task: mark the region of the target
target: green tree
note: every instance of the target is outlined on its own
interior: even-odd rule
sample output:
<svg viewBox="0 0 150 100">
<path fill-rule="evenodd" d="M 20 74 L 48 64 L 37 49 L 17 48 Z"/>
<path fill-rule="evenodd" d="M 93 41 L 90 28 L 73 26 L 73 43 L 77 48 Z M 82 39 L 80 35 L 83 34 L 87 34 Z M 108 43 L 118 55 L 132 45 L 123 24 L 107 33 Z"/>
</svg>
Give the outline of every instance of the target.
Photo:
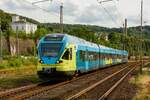
<svg viewBox="0 0 150 100">
<path fill-rule="evenodd" d="M 39 28 L 41 29 L 37 29 L 35 33 L 34 32 L 33 37 L 35 44 L 36 46 L 38 41 L 38 40 L 46 34 L 48 34 L 48 31 L 44 28 Z"/>
<path fill-rule="evenodd" d="M 9 54 L 10 54 L 11 50 L 10 45 L 10 36 L 15 33 L 10 29 L 9 29 L 5 31 L 4 34 L 5 38 L 7 42 L 7 46 Z"/>
<path fill-rule="evenodd" d="M 27 34 L 23 31 L 19 31 L 18 33 L 18 37 L 23 39 L 27 39 Z"/>
</svg>

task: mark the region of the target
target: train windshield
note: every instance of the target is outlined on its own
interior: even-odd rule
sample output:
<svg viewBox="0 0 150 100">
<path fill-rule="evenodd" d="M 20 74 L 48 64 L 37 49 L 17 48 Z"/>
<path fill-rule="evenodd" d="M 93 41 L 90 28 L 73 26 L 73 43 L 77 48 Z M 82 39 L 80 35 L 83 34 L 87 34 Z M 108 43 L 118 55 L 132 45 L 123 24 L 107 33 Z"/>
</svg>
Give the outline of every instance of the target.
<svg viewBox="0 0 150 100">
<path fill-rule="evenodd" d="M 62 43 L 57 44 L 59 43 L 43 43 L 42 45 L 41 43 L 41 48 L 42 56 L 49 57 L 57 57 L 61 49 L 62 45 Z"/>
</svg>

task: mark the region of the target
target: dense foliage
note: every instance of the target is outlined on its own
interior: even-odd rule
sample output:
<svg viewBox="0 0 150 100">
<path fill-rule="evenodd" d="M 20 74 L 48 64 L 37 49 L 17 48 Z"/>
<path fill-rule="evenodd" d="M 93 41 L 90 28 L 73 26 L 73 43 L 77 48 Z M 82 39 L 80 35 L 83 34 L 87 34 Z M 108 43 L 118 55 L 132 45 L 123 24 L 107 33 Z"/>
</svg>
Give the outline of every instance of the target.
<svg viewBox="0 0 150 100">
<path fill-rule="evenodd" d="M 4 61 L 3 60 L 0 64 L 0 69 L 6 68 L 10 68 L 13 67 L 11 68 L 16 67 L 28 66 L 33 65 L 37 65 L 37 58 L 33 57 L 26 57 L 22 56 L 18 58 L 17 56 L 16 58 L 14 57 L 10 58 L 9 56 L 7 57 L 6 58 L 5 56 Z"/>
<path fill-rule="evenodd" d="M 140 27 L 132 27 L 128 28 L 128 34 L 126 37 L 123 33 L 123 29 L 121 28 L 109 28 L 91 25 L 80 25 L 78 24 L 74 25 L 68 24 L 64 24 L 64 33 L 70 34 L 84 39 L 98 44 L 106 45 L 106 46 L 118 49 L 124 49 L 128 50 L 130 55 L 139 55 L 141 48 L 143 51 L 145 56 L 146 55 L 150 55 L 150 26 L 144 26 L 143 29 L 142 36 L 141 34 Z M 60 31 L 60 25 L 57 23 L 41 23 L 41 24 L 34 20 L 30 19 L 27 18 L 27 22 L 28 21 L 38 24 L 38 29 L 35 33 L 35 34 L 26 35 L 24 32 L 19 32 L 19 38 L 25 39 L 29 38 L 34 40 L 35 44 L 37 44 L 37 42 L 40 38 L 46 34 L 51 33 L 59 33 Z M 8 43 L 8 48 L 10 48 L 9 41 L 10 36 L 16 37 L 16 33 L 12 31 L 10 26 L 11 22 L 11 18 L 12 14 L 10 14 L 6 13 L 1 10 L 0 11 L 0 16 L 1 28 L 6 39 Z M 141 47 L 141 43 L 143 48 L 143 49 Z M 107 37 L 108 39 L 108 40 L 106 39 Z M 140 38 L 142 37 L 143 39 Z"/>
<path fill-rule="evenodd" d="M 123 35 L 123 29 L 121 28 L 108 28 L 96 26 L 88 25 L 76 25 L 64 24 L 64 33 L 70 34 L 84 39 L 88 41 L 89 41 L 100 44 L 105 45 L 109 47 L 110 47 L 118 49 L 123 49 L 128 50 L 130 55 L 140 55 L 140 54 L 142 48 L 143 53 L 143 55 L 150 55 L 150 26 L 147 26 L 143 27 L 143 32 L 141 33 L 140 28 L 139 26 L 135 27 L 132 27 L 128 28 L 128 33 L 126 37 L 124 33 Z M 44 23 L 39 25 L 39 28 L 44 28 L 50 32 L 60 32 L 60 28 L 59 24 L 55 23 Z M 108 40 L 105 38 L 108 37 Z M 142 43 L 142 47 L 141 46 Z"/>
</svg>

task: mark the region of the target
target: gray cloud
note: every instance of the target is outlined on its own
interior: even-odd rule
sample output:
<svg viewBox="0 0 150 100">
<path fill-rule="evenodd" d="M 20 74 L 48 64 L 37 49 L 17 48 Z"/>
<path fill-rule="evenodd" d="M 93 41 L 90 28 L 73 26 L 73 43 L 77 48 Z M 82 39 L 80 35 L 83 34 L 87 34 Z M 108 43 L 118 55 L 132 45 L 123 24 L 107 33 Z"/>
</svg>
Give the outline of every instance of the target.
<svg viewBox="0 0 150 100">
<path fill-rule="evenodd" d="M 64 14 L 64 15 L 73 16 L 75 16 L 77 14 L 78 10 L 78 5 L 75 5 L 73 2 L 69 1 L 65 1 L 64 4 L 64 8 L 63 6 L 64 10 L 63 8 Z M 46 6 L 47 7 L 43 6 L 43 8 L 47 9 L 51 12 L 54 13 L 59 14 L 60 10 L 60 3 L 58 2 L 52 2 L 52 3 Z"/>
<path fill-rule="evenodd" d="M 76 16 L 78 16 L 76 19 L 76 21 L 84 23 L 90 23 L 99 21 L 103 21 L 104 17 L 104 16 L 101 11 L 100 9 L 95 9 L 95 7 L 93 7 L 98 5 L 92 5 L 87 7 L 81 12 L 81 14 Z"/>
<path fill-rule="evenodd" d="M 140 24 L 140 17 L 136 16 L 129 16 L 127 17 L 128 21 L 128 25 L 130 26 L 131 25 L 136 25 Z"/>
<path fill-rule="evenodd" d="M 8 9 L 15 10 L 34 10 L 37 9 L 32 6 L 32 5 L 25 1 L 19 0 L 6 0 L 3 5 L 6 5 L 4 6 Z"/>
<path fill-rule="evenodd" d="M 116 11 L 114 7 L 112 6 L 110 6 L 106 8 L 109 13 L 109 14 L 101 7 L 98 5 L 91 5 L 87 7 L 76 19 L 76 21 L 84 23 L 98 23 L 96 22 L 103 23 L 107 23 L 111 21 L 112 21 L 112 18 L 114 21 L 118 21 L 115 19 L 118 19 L 119 16 L 118 16 Z M 111 8 L 111 13 L 110 11 Z"/>
<path fill-rule="evenodd" d="M 69 1 L 66 1 L 64 7 L 64 14 L 66 15 L 75 16 L 79 11 L 78 5 L 76 5 L 73 3 Z"/>
<path fill-rule="evenodd" d="M 105 26 L 110 26 L 114 25 L 113 27 L 115 27 L 119 26 L 114 24 L 116 23 L 112 22 L 111 16 L 120 26 L 121 24 L 121 20 L 123 21 L 117 11 L 117 10 L 111 2 L 108 4 L 103 5 L 108 11 L 110 15 L 110 16 L 106 13 L 102 7 L 95 1 L 89 0 L 64 0 L 64 22 L 66 23 L 70 23 L 71 21 L 71 24 L 75 23 L 88 24 L 93 24 Z M 36 5 L 39 6 L 42 8 L 47 9 L 48 13 L 26 2 L 26 0 L 4 0 L 0 0 L 0 9 L 13 13 L 14 13 L 32 18 L 38 20 L 42 22 L 59 22 L 59 10 L 60 4 L 59 0 L 54 0 L 52 3 L 48 2 L 47 2 Z M 123 0 L 121 1 L 126 1 L 124 2 L 120 2 L 121 0 L 119 2 L 121 3 L 119 6 L 119 10 L 121 11 L 122 15 L 127 16 L 128 22 L 130 26 L 133 25 L 139 25 L 139 16 L 136 14 L 140 13 L 140 11 L 135 9 L 139 9 L 140 7 L 140 1 L 138 0 L 132 0 L 129 5 L 129 1 L 131 0 Z M 149 10 L 150 0 L 144 0 L 144 21 L 150 20 L 149 18 L 150 14 Z M 27 0 L 28 1 L 30 2 L 35 1 L 39 1 L 37 0 Z M 149 24 L 150 22 L 146 23 Z M 67 20 L 72 20 L 70 21 L 69 21 Z M 139 1 L 137 2 L 134 1 Z M 134 4 L 135 2 L 135 6 Z"/>
</svg>

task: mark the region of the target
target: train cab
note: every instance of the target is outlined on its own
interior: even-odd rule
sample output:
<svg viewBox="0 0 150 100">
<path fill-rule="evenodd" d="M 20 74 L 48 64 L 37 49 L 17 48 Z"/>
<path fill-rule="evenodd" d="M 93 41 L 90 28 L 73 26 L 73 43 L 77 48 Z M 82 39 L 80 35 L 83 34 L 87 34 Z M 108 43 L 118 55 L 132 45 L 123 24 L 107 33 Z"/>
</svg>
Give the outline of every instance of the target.
<svg viewBox="0 0 150 100">
<path fill-rule="evenodd" d="M 63 76 L 64 77 L 63 75 L 71 76 L 73 75 L 76 69 L 76 65 L 75 60 L 76 56 L 75 49 L 75 45 L 68 43 L 67 42 L 67 38 L 62 34 L 50 34 L 52 35 L 48 35 L 42 38 L 39 43 L 38 46 L 39 63 L 37 67 L 38 75 L 43 78 L 46 74 L 47 77 L 48 75 L 50 79 L 51 78 L 59 76 Z M 61 73 L 62 75 L 60 75 Z"/>
</svg>

